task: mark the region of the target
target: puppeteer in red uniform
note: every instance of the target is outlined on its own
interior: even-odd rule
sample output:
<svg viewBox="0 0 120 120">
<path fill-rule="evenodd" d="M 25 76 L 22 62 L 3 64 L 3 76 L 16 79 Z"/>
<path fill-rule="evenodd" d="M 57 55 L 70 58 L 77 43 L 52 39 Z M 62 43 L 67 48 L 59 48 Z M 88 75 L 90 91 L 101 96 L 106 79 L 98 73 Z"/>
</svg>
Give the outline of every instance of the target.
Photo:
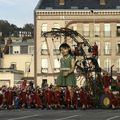
<svg viewBox="0 0 120 120">
<path fill-rule="evenodd" d="M 94 57 L 98 57 L 98 47 L 96 43 L 96 41 L 92 47 L 92 56 Z"/>
</svg>

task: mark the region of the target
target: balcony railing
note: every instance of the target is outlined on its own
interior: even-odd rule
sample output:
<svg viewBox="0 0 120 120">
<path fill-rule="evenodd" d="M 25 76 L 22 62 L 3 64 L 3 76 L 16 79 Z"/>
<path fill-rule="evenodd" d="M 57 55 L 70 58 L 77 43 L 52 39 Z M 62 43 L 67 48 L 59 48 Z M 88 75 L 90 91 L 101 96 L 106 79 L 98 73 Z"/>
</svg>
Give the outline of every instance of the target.
<svg viewBox="0 0 120 120">
<path fill-rule="evenodd" d="M 60 68 L 54 68 L 54 72 L 56 73 L 60 72 Z"/>
<path fill-rule="evenodd" d="M 41 31 L 41 37 L 43 37 L 43 35 L 45 32 L 45 31 Z M 47 32 L 48 31 L 46 31 L 46 32 Z"/>
<path fill-rule="evenodd" d="M 111 55 L 112 53 L 112 49 L 104 49 L 104 55 Z"/>
<path fill-rule="evenodd" d="M 82 31 L 84 37 L 90 37 L 90 31 Z"/>
<path fill-rule="evenodd" d="M 41 73 L 48 73 L 48 68 L 41 68 Z"/>
<path fill-rule="evenodd" d="M 111 72 L 111 68 L 110 67 L 109 68 L 105 68 L 103 69 L 109 73 Z"/>
<path fill-rule="evenodd" d="M 116 68 L 118 74 L 119 72 L 120 74 L 120 68 Z"/>
<path fill-rule="evenodd" d="M 58 49 L 53 49 L 53 54 L 56 55 L 60 55 L 60 50 Z"/>
<path fill-rule="evenodd" d="M 100 37 L 100 31 L 94 31 L 93 35 L 94 33 L 94 37 Z"/>
<path fill-rule="evenodd" d="M 41 55 L 48 55 L 49 54 L 48 49 L 41 49 Z"/>
<path fill-rule="evenodd" d="M 0 72 L 5 72 L 18 73 L 22 74 L 25 73 L 21 70 L 18 70 L 11 68 L 0 68 Z"/>
<path fill-rule="evenodd" d="M 104 35 L 104 37 L 111 37 L 111 31 L 103 31 Z"/>
</svg>

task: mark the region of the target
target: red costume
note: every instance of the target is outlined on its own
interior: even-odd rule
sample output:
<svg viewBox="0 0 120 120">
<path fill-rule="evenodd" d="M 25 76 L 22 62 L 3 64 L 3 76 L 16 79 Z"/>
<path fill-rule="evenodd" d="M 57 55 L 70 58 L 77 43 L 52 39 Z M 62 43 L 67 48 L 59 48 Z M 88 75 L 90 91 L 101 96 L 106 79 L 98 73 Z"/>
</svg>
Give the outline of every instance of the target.
<svg viewBox="0 0 120 120">
<path fill-rule="evenodd" d="M 111 103 L 111 105 L 117 106 L 117 101 L 115 96 L 111 91 L 107 93 L 109 95 Z"/>
<path fill-rule="evenodd" d="M 82 89 L 81 88 L 80 95 L 80 102 L 83 107 L 83 104 L 86 108 L 87 106 L 87 96 L 86 92 Z"/>
<path fill-rule="evenodd" d="M 26 101 L 27 103 L 27 97 L 26 99 L 27 96 L 25 91 L 21 91 L 20 95 L 19 96 L 19 97 L 21 101 L 22 107 L 25 107 Z"/>
<path fill-rule="evenodd" d="M 78 93 L 79 95 L 78 91 L 75 90 L 73 93 L 73 104 L 75 109 L 79 108 L 78 107 Z"/>
<path fill-rule="evenodd" d="M 13 95 L 12 91 L 8 90 L 5 92 L 5 98 L 7 106 L 11 106 L 13 103 Z"/>
<path fill-rule="evenodd" d="M 54 101 L 55 105 L 59 106 L 60 104 L 60 93 L 57 89 L 54 93 L 54 98 L 55 96 Z"/>
<path fill-rule="evenodd" d="M 93 47 L 92 45 L 92 56 L 98 56 L 98 47 L 96 43 L 95 43 Z"/>
<path fill-rule="evenodd" d="M 36 91 L 34 95 L 34 101 L 36 108 L 40 108 L 41 106 L 41 102 L 40 95 L 39 91 Z"/>
<path fill-rule="evenodd" d="M 109 88 L 110 82 L 110 77 L 108 75 L 104 75 L 102 79 L 102 81 L 104 88 L 105 89 Z"/>
<path fill-rule="evenodd" d="M 21 83 L 20 87 L 22 90 L 26 88 L 27 82 L 28 81 L 25 80 L 21 81 Z"/>
<path fill-rule="evenodd" d="M 51 98 L 52 94 L 51 89 L 50 91 L 49 89 L 45 91 L 45 101 L 48 108 L 51 108 L 52 99 Z"/>
</svg>

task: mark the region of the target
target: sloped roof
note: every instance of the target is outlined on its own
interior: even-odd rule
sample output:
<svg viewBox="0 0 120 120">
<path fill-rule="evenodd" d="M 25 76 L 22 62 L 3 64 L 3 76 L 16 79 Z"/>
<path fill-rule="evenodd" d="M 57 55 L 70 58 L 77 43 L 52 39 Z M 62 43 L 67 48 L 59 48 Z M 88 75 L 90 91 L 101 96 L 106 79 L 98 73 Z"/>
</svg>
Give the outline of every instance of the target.
<svg viewBox="0 0 120 120">
<path fill-rule="evenodd" d="M 40 0 L 38 3 L 37 7 L 35 8 L 38 9 L 120 9 L 120 0 L 106 0 L 106 5 L 100 5 L 100 0 L 64 0 L 65 2 L 65 4 L 63 5 L 59 5 L 59 0 Z"/>
</svg>

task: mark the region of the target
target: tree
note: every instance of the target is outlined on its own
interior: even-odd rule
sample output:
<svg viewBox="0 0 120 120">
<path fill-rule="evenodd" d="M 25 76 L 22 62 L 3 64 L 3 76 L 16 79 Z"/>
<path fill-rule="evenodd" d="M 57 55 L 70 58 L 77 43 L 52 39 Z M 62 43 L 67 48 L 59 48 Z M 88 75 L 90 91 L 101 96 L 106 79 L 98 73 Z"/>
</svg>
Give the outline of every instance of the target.
<svg viewBox="0 0 120 120">
<path fill-rule="evenodd" d="M 29 32 L 31 32 L 32 37 L 33 37 L 34 31 L 34 25 L 31 23 L 28 24 L 28 23 L 24 25 L 23 30 Z"/>
<path fill-rule="evenodd" d="M 2 36 L 4 37 L 8 37 L 10 33 L 10 23 L 7 22 L 9 21 L 4 20 L 0 20 L 0 32 L 2 32 Z"/>
<path fill-rule="evenodd" d="M 0 44 L 4 44 L 4 42 L 5 42 L 3 37 L 1 35 L 0 38 Z"/>
<path fill-rule="evenodd" d="M 19 29 L 16 25 L 12 24 L 11 24 L 6 20 L 0 20 L 0 32 L 2 32 L 2 37 L 7 37 L 14 36 L 18 36 L 19 30 Z"/>
<path fill-rule="evenodd" d="M 34 29 L 34 25 L 31 23 L 29 23 L 25 24 L 23 28 L 20 28 L 13 24 L 11 24 L 6 20 L 0 20 L 0 32 L 2 32 L 2 36 L 3 38 L 8 37 L 15 36 L 13 37 L 18 37 L 19 35 L 19 31 L 31 32 L 31 37 L 33 38 Z"/>
<path fill-rule="evenodd" d="M 13 36 L 18 37 L 19 33 L 19 29 L 16 25 L 12 24 L 10 26 L 10 36 Z"/>
</svg>

